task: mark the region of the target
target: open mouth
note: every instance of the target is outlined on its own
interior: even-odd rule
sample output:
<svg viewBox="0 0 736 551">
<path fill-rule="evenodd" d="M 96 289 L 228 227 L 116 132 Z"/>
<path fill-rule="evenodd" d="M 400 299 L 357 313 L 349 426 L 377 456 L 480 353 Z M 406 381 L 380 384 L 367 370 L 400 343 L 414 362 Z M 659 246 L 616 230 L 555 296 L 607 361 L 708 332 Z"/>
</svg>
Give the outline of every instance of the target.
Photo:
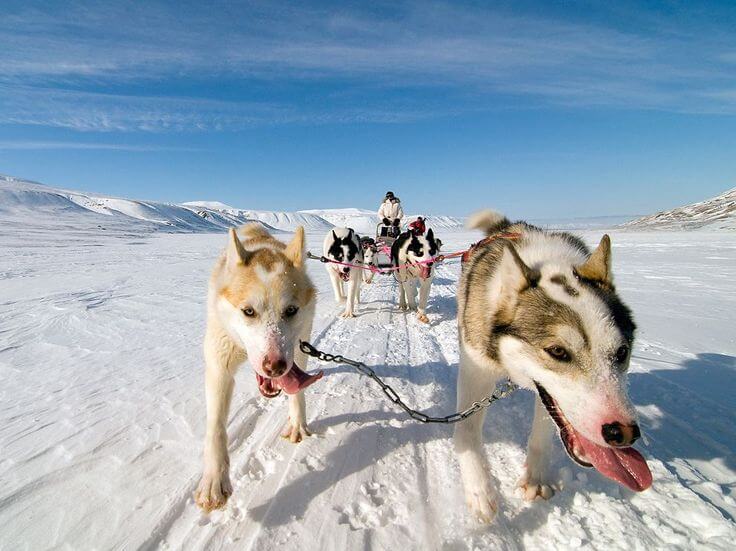
<svg viewBox="0 0 736 551">
<path fill-rule="evenodd" d="M 632 447 L 614 448 L 597 444 L 588 439 L 575 429 L 565 416 L 553 398 L 539 383 L 535 382 L 541 400 L 553 420 L 557 424 L 560 438 L 569 456 L 578 464 L 585 467 L 594 467 L 605 476 L 633 490 L 638 492 L 648 489 L 652 483 L 652 475 L 642 455 Z"/>
<path fill-rule="evenodd" d="M 343 282 L 348 282 L 350 279 L 350 272 L 338 271 L 340 277 Z"/>
<path fill-rule="evenodd" d="M 265 377 L 255 372 L 255 374 L 259 390 L 264 397 L 269 398 L 273 398 L 279 395 L 282 390 L 288 394 L 295 394 L 322 378 L 324 372 L 320 371 L 314 374 L 310 374 L 303 371 L 294 363 L 290 370 L 278 377 L 272 378 Z"/>
</svg>

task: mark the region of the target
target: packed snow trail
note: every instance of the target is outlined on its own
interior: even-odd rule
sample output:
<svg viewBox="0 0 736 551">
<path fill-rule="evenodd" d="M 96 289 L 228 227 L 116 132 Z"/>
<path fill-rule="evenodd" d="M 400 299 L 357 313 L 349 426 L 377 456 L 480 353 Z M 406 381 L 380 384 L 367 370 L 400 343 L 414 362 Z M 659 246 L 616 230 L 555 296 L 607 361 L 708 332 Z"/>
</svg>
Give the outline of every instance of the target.
<svg viewBox="0 0 736 551">
<path fill-rule="evenodd" d="M 572 547 L 603 549 L 729 549 L 735 537 L 736 412 L 733 400 L 736 350 L 733 329 L 736 306 L 736 237 L 723 233 L 613 233 L 615 273 L 619 290 L 632 307 L 640 329 L 632 363 L 631 390 L 650 444 L 642 449 L 654 473 L 654 488 L 635 495 L 592 471 L 576 467 L 557 446 L 556 471 L 565 488 L 547 502 L 524 503 L 514 486 L 522 472 L 532 407 L 532 394 L 521 391 L 491 406 L 485 428 L 485 451 L 499 490 L 500 514 L 492 526 L 480 526 L 467 515 L 449 425 L 419 425 L 389 403 L 376 385 L 347 366 L 308 364 L 307 370 L 325 368 L 325 377 L 307 390 L 307 413 L 314 436 L 295 446 L 278 437 L 286 417 L 285 398 L 262 399 L 248 364 L 237 376 L 229 426 L 233 495 L 226 508 L 204 516 L 190 498 L 200 476 L 205 411 L 201 351 L 206 283 L 212 263 L 225 242 L 225 234 L 141 236 L 69 232 L 37 232 L 30 240 L 20 231 L 0 234 L 0 375 L 0 549 L 92 548 L 237 549 L 564 549 Z M 439 267 L 429 302 L 429 327 L 396 309 L 397 287 L 391 276 L 378 277 L 364 289 L 357 319 L 340 320 L 323 265 L 314 262 L 309 269 L 320 292 L 312 342 L 321 349 L 367 362 L 416 408 L 439 416 L 455 411 L 455 383 L 458 358 L 455 297 L 459 266 L 451 263 Z M 478 237 L 469 233 L 441 234 L 446 250 L 461 248 Z M 309 235 L 312 251 L 319 251 L 322 234 Z M 583 235 L 592 242 L 601 236 L 597 232 Z"/>
</svg>

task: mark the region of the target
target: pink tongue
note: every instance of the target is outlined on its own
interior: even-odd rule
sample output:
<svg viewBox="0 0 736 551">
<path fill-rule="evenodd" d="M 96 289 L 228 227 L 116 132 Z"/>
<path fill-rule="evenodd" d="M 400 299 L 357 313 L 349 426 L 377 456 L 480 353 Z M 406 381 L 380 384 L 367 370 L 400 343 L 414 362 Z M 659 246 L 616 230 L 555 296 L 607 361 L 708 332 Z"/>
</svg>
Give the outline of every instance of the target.
<svg viewBox="0 0 736 551">
<path fill-rule="evenodd" d="M 599 472 L 634 491 L 640 492 L 649 488 L 652 483 L 652 475 L 642 455 L 632 447 L 624 448 L 611 448 L 598 445 L 584 437 L 579 432 L 575 431 L 575 437 L 583 448 L 588 459 Z"/>
<path fill-rule="evenodd" d="M 425 279 L 429 277 L 430 275 L 430 268 L 426 265 L 421 265 L 420 269 L 421 273 L 421 277 Z"/>
<path fill-rule="evenodd" d="M 266 378 L 256 373 L 256 377 L 259 389 L 264 396 L 270 398 L 276 396 L 282 389 L 288 394 L 295 394 L 322 378 L 324 371 L 320 371 L 315 374 L 309 374 L 300 369 L 295 363 L 290 370 L 283 376 L 276 378 Z"/>
</svg>

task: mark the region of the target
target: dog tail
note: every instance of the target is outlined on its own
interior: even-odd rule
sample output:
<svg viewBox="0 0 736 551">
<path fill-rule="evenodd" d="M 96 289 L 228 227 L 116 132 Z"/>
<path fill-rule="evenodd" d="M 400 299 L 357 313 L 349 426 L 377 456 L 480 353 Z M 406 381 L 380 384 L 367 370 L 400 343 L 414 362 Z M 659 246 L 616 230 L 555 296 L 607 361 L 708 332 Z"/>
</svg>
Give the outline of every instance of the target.
<svg viewBox="0 0 736 551">
<path fill-rule="evenodd" d="M 482 231 L 488 236 L 498 232 L 509 226 L 511 222 L 503 215 L 493 210 L 487 209 L 472 214 L 466 221 L 466 227 L 470 229 L 478 229 Z"/>
</svg>

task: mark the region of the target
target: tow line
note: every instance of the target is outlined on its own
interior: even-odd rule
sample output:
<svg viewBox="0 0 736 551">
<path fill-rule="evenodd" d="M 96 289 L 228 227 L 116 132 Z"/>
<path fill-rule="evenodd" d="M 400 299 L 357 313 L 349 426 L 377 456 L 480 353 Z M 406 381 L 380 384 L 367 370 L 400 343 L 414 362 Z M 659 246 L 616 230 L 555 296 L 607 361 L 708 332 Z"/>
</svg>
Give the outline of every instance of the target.
<svg viewBox="0 0 736 551">
<path fill-rule="evenodd" d="M 430 416 L 424 413 L 411 408 L 402 400 L 393 388 L 376 375 L 375 371 L 362 362 L 346 358 L 341 355 L 333 355 L 319 350 L 306 341 L 300 341 L 300 348 L 302 352 L 321 361 L 350 365 L 362 374 L 367 376 L 376 382 L 381 388 L 390 401 L 402 408 L 411 418 L 423 423 L 434 423 L 453 424 L 468 418 L 482 409 L 489 407 L 492 403 L 509 395 L 519 387 L 508 379 L 502 382 L 489 396 L 474 402 L 465 410 L 441 417 Z"/>
</svg>

